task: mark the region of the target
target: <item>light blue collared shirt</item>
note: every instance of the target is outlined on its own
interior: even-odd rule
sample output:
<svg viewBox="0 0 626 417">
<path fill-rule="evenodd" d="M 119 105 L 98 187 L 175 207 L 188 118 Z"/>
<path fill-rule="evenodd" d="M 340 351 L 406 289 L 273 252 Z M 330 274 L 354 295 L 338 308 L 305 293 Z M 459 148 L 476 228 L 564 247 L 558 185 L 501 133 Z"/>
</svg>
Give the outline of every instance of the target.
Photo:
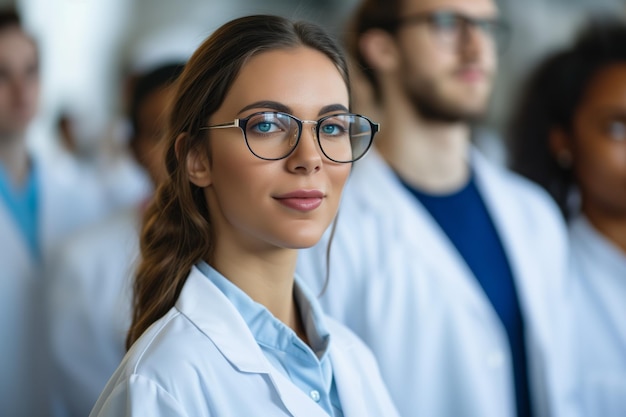
<svg viewBox="0 0 626 417">
<path fill-rule="evenodd" d="M 344 417 L 333 376 L 332 367 L 329 357 L 330 335 L 324 324 L 324 315 L 315 297 L 296 280 L 294 288 L 294 296 L 304 325 L 304 329 L 311 345 L 310 347 L 299 338 L 293 330 L 272 315 L 267 308 L 251 299 L 248 295 L 209 265 L 202 261 L 195 266 L 216 285 L 233 304 L 247 324 L 264 354 L 271 364 L 320 405 L 332 417 Z"/>
</svg>

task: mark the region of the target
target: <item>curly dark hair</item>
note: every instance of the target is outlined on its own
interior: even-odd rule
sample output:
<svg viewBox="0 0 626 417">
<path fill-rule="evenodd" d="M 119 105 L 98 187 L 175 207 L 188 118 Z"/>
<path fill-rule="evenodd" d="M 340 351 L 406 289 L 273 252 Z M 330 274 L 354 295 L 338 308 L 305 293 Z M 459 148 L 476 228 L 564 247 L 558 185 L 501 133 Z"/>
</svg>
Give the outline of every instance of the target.
<svg viewBox="0 0 626 417">
<path fill-rule="evenodd" d="M 593 78 L 603 69 L 617 63 L 626 63 L 626 22 L 610 16 L 595 16 L 585 25 L 570 48 L 556 52 L 544 59 L 530 74 L 526 81 L 519 101 L 513 112 L 507 131 L 510 168 L 537 183 L 547 190 L 559 206 L 565 218 L 572 216 L 569 198 L 575 185 L 575 180 L 570 169 L 559 165 L 549 146 L 550 131 L 555 128 L 560 128 L 567 132 L 571 131 L 575 114 Z"/>
</svg>

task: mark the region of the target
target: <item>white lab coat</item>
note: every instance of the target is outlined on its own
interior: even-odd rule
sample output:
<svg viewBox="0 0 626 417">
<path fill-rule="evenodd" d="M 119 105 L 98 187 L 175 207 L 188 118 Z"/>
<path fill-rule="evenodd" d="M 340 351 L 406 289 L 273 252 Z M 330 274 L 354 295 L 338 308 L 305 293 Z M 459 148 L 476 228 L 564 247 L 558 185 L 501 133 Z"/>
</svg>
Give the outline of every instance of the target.
<svg viewBox="0 0 626 417">
<path fill-rule="evenodd" d="M 378 154 L 372 151 L 362 160 L 356 163 L 343 195 L 330 257 L 331 266 L 327 291 L 319 300 L 328 313 L 355 331 L 373 351 L 379 363 L 383 377 L 402 416 L 464 417 L 515 417 L 515 396 L 509 345 L 504 327 L 480 285 L 454 246 L 426 210 L 405 188 Z M 536 416 L 558 415 L 547 412 L 566 392 L 565 383 L 568 379 L 566 358 L 559 355 L 559 335 L 567 329 L 561 308 L 567 259 L 565 227 L 554 205 L 544 193 L 528 182 L 492 165 L 475 151 L 472 158 L 477 184 L 502 240 L 514 277 L 522 313 L 525 319 L 531 395 Z M 327 240 L 323 239 L 316 247 L 300 252 L 298 272 L 314 291 L 321 288 L 325 277 Z"/>
<path fill-rule="evenodd" d="M 74 416 L 87 416 L 107 382 L 120 363 L 126 351 L 125 340 L 131 317 L 132 280 L 139 254 L 138 240 L 141 216 L 140 207 L 135 207 L 116 214 L 72 236 L 59 250 L 49 269 L 45 305 L 47 309 L 45 317 L 51 356 L 50 394 L 52 403 L 50 415 L 55 417 Z"/>
<path fill-rule="evenodd" d="M 263 353 L 240 314 L 228 299 L 213 283 L 194 266 L 174 307 L 166 315 L 151 326 L 132 347 L 102 393 L 90 416 L 186 416 L 190 417 L 217 416 L 265 416 L 328 417 L 325 411 L 278 370 L 273 367 Z M 329 319 L 327 323 L 331 339 L 329 352 L 336 384 L 345 417 L 397 416 L 386 390 L 381 381 L 377 366 L 371 354 L 359 339 L 341 325 Z"/>
<path fill-rule="evenodd" d="M 34 258 L 21 232 L 14 223 L 12 215 L 0 200 L 0 336 L 0 412 L 1 416 L 38 416 L 47 415 L 44 392 L 45 386 L 47 355 L 42 337 L 41 319 L 42 291 L 46 276 L 43 266 L 53 255 L 55 246 L 65 237 L 82 226 L 94 221 L 103 215 L 103 202 L 99 190 L 76 174 L 72 166 L 43 159 L 37 159 L 39 180 L 39 235 L 42 257 L 41 263 Z"/>
<path fill-rule="evenodd" d="M 626 255 L 594 228 L 585 217 L 581 216 L 572 220 L 570 224 L 570 234 L 573 275 L 576 283 L 573 288 L 572 303 L 576 326 L 575 340 L 570 344 L 576 350 L 576 359 L 581 373 L 579 379 L 579 394 L 582 400 L 585 417 L 626 417 L 626 327 L 624 323 L 626 316 Z"/>
</svg>

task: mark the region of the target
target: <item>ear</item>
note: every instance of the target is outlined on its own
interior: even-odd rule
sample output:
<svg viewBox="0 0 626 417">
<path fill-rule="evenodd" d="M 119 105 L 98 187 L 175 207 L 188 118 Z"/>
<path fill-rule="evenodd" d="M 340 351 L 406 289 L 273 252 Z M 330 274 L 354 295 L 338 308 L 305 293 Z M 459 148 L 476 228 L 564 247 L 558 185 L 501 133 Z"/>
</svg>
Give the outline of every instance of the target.
<svg viewBox="0 0 626 417">
<path fill-rule="evenodd" d="M 384 73 L 392 71 L 397 68 L 399 60 L 399 55 L 395 41 L 390 33 L 380 29 L 370 29 L 362 34 L 359 40 L 359 49 L 365 60 L 375 71 Z"/>
<path fill-rule="evenodd" d="M 183 152 L 187 144 L 185 142 L 189 140 L 189 135 L 186 133 L 181 133 L 177 138 L 175 144 L 175 151 L 180 163 L 185 163 L 190 182 L 199 187 L 204 188 L 209 186 L 212 184 L 210 164 L 207 153 L 197 147 L 191 147 L 185 156 Z M 180 160 L 182 154 L 185 158 L 184 162 Z"/>
<path fill-rule="evenodd" d="M 567 169 L 571 167 L 573 162 L 573 154 L 571 148 L 570 140 L 567 133 L 560 127 L 554 127 L 550 129 L 549 136 L 549 146 L 552 154 L 561 168 Z"/>
</svg>

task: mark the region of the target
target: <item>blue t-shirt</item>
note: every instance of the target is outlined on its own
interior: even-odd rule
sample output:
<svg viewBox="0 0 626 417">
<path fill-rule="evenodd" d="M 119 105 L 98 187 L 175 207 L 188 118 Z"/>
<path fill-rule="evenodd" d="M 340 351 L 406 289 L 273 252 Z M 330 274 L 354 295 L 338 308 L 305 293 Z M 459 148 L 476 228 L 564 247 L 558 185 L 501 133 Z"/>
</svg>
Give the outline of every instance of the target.
<svg viewBox="0 0 626 417">
<path fill-rule="evenodd" d="M 37 177 L 36 166 L 33 164 L 26 181 L 20 188 L 16 187 L 11 181 L 3 166 L 0 164 L 0 203 L 4 204 L 13 218 L 17 227 L 22 233 L 26 242 L 34 257 L 39 258 L 40 251 L 39 246 L 38 231 L 39 227 L 38 222 L 38 201 L 39 187 Z"/>
<path fill-rule="evenodd" d="M 476 185 L 473 174 L 468 183 L 461 189 L 451 194 L 441 195 L 431 195 L 418 190 L 403 182 L 404 186 L 418 199 L 443 230 L 459 252 L 477 279 L 498 315 L 506 330 L 511 349 L 516 393 L 517 415 L 523 417 L 531 415 L 523 318 L 521 312 L 512 272 L 498 233 Z"/>
</svg>

